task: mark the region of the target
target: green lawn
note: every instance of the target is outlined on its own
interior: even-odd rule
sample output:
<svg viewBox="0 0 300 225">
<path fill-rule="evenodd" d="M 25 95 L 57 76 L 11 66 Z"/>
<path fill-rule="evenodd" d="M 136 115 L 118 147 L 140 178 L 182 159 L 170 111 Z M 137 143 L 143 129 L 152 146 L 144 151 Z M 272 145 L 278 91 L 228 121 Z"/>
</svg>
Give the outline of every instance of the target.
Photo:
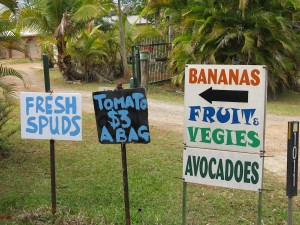
<svg viewBox="0 0 300 225">
<path fill-rule="evenodd" d="M 83 142 L 57 141 L 55 145 L 56 151 L 57 199 L 58 206 L 57 216 L 52 218 L 51 211 L 49 157 L 49 141 L 35 140 L 20 140 L 20 134 L 16 134 L 10 141 L 13 147 L 10 157 L 0 159 L 0 216 L 10 216 L 10 219 L 0 219 L 0 224 L 52 224 L 54 219 L 54 224 L 108 224 L 124 224 L 124 213 L 121 156 L 120 145 L 102 145 L 98 143 L 94 114 L 85 114 L 83 118 Z M 127 144 L 127 151 L 131 214 L 132 224 L 181 224 L 182 174 L 182 137 L 175 132 L 162 130 L 158 127 L 151 126 L 151 143 L 146 145 L 138 144 Z M 248 224 L 255 223 L 257 211 L 257 193 L 248 191 L 236 190 L 192 184 L 188 184 L 187 205 L 188 212 L 187 216 L 188 224 Z M 263 197 L 263 215 L 265 224 L 284 224 L 287 219 L 287 199 L 285 195 L 285 185 L 277 179 L 275 175 L 270 173 L 265 173 L 265 191 Z M 300 200 L 296 197 L 294 205 L 294 221 L 300 221 Z"/>
<path fill-rule="evenodd" d="M 58 204 L 57 215 L 52 218 L 51 211 L 50 182 L 49 149 L 49 141 L 35 140 L 21 140 L 19 132 L 9 139 L 12 149 L 9 156 L 0 158 L 0 224 L 125 224 L 121 159 L 120 145 L 104 145 L 98 143 L 96 126 L 94 114 L 84 114 L 83 121 L 83 142 L 57 141 L 55 145 L 56 155 L 57 203 Z M 168 131 L 156 126 L 150 126 L 151 141 L 148 145 L 136 144 L 127 144 L 127 151 L 131 215 L 132 224 L 141 224 L 150 225 L 154 224 L 173 225 L 181 224 L 182 192 L 182 171 L 183 137 L 176 132 Z M 191 184 L 189 183 L 187 189 L 187 224 L 255 224 L 257 215 L 258 194 L 254 192 Z M 265 172 L 263 199 L 263 216 L 264 224 L 286 224 L 287 218 L 287 198 L 285 194 L 285 185 L 276 175 L 269 172 Z M 273 113 L 285 115 L 299 115 L 299 93 L 290 92 L 282 96 L 276 101 L 268 102 L 268 113 Z M 183 102 L 183 95 L 167 84 L 149 86 L 148 98 L 178 102 Z M 51 84 L 72 87 L 76 90 L 96 90 L 100 86 L 104 86 L 108 84 L 65 84 L 61 79 L 57 70 L 51 70 Z M 300 221 L 300 197 L 294 197 L 294 222 Z M 15 115 L 19 115 L 18 109 Z"/>
</svg>

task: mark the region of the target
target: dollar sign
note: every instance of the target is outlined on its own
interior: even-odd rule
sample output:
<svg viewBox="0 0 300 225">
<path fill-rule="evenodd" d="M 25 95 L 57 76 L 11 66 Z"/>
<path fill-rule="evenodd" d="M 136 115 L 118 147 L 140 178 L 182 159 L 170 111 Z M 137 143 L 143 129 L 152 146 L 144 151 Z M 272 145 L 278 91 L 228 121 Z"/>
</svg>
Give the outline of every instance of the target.
<svg viewBox="0 0 300 225">
<path fill-rule="evenodd" d="M 111 119 L 111 121 L 108 121 L 113 129 L 117 129 L 115 128 L 118 127 L 120 125 L 120 121 L 118 117 L 115 115 L 119 115 L 118 114 L 117 112 L 113 110 L 113 111 L 108 112 L 108 115 Z"/>
</svg>

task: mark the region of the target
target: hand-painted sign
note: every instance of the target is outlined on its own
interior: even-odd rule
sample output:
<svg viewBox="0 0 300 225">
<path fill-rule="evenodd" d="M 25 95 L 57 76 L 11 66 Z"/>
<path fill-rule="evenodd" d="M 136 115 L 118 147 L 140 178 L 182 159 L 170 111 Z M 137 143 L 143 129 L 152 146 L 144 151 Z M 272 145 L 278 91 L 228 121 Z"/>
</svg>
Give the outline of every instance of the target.
<svg viewBox="0 0 300 225">
<path fill-rule="evenodd" d="M 236 152 L 219 151 L 215 150 L 206 149 L 188 148 L 188 147 L 184 150 L 183 167 L 183 176 L 186 182 L 226 187 L 246 190 L 259 191 L 262 187 L 262 157 L 257 154 L 252 154 Z"/>
<path fill-rule="evenodd" d="M 289 122 L 288 125 L 288 140 L 287 161 L 287 176 L 286 191 L 286 195 L 289 197 L 297 196 L 298 176 L 298 157 L 299 151 L 298 147 L 299 143 L 299 122 Z"/>
<path fill-rule="evenodd" d="M 231 65 L 187 65 L 185 72 L 185 101 L 184 108 L 185 112 L 184 141 L 188 147 L 192 147 L 221 150 L 235 151 L 251 153 L 258 153 L 263 151 L 264 145 L 265 112 L 266 90 L 266 80 L 267 72 L 265 66 Z"/>
<path fill-rule="evenodd" d="M 21 92 L 20 96 L 21 114 L 21 138 L 28 139 L 36 139 L 59 140 L 67 140 L 82 141 L 82 98 L 80 94 L 74 93 L 53 93 Z"/>
<path fill-rule="evenodd" d="M 144 88 L 137 88 L 133 89 L 124 89 L 112 91 L 93 92 L 93 99 L 96 119 L 99 141 L 104 144 L 127 143 L 150 143 L 150 137 L 148 121 L 148 105 Z"/>
</svg>

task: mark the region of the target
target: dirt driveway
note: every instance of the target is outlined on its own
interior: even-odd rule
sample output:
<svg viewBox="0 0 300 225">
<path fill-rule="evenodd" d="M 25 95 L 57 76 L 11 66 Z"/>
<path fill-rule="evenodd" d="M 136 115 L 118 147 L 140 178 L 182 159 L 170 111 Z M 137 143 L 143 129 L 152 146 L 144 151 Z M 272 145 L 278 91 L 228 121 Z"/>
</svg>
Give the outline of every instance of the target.
<svg viewBox="0 0 300 225">
<path fill-rule="evenodd" d="M 286 157 L 287 125 L 288 121 L 300 121 L 300 112 L 298 117 L 290 117 L 267 114 L 266 123 L 266 141 L 265 146 L 266 152 L 266 156 L 271 156 L 265 158 L 265 168 L 270 171 L 278 174 L 280 180 L 284 181 L 286 174 Z M 172 103 L 149 99 L 149 123 L 158 126 L 168 129 L 174 130 L 183 135 L 183 104 Z M 44 82 L 42 78 L 35 75 L 37 70 L 42 68 L 41 63 L 32 63 L 30 64 L 19 64 L 9 65 L 12 67 L 27 74 L 30 78 L 32 83 L 29 91 L 44 91 Z M 94 112 L 91 95 L 91 92 L 83 91 L 75 91 L 82 94 L 83 98 L 83 109 L 87 112 Z M 53 86 L 51 88 L 56 92 L 74 92 L 74 89 L 63 89 Z"/>
</svg>

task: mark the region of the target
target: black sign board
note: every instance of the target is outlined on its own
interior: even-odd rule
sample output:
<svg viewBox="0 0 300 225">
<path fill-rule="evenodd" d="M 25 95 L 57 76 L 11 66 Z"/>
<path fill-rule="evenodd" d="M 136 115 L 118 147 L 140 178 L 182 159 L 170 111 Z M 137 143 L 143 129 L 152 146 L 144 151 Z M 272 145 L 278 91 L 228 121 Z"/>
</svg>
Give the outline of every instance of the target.
<svg viewBox="0 0 300 225">
<path fill-rule="evenodd" d="M 148 121 L 148 105 L 145 93 L 145 89 L 141 88 L 135 88 L 133 89 L 125 89 L 110 91 L 93 92 L 93 99 L 99 142 L 105 144 L 130 143 L 150 143 L 150 135 Z"/>
<path fill-rule="evenodd" d="M 287 177 L 286 194 L 288 197 L 297 196 L 298 173 L 298 156 L 299 150 L 298 152 L 299 132 L 299 122 L 293 122 L 295 121 L 291 122 L 288 122 L 288 135 L 287 164 Z"/>
</svg>

